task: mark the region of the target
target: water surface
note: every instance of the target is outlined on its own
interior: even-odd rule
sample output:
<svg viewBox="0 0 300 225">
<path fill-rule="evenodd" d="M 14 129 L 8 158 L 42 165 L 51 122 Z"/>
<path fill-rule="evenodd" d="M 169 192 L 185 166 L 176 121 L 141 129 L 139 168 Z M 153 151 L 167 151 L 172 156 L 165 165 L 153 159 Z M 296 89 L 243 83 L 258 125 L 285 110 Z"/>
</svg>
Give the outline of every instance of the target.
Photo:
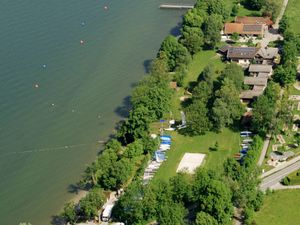
<svg viewBox="0 0 300 225">
<path fill-rule="evenodd" d="M 174 32 L 183 11 L 158 9 L 158 5 L 164 1 L 158 0 L 36 0 L 2 0 L 0 10 L 0 54 L 1 58 L 0 63 L 0 224 L 13 225 L 23 221 L 28 221 L 34 225 L 49 224 L 51 216 L 59 212 L 63 204 L 74 195 L 70 191 L 69 185 L 78 181 L 86 165 L 94 159 L 101 146 L 98 141 L 106 140 L 123 113 L 124 98 L 130 94 L 133 85 L 145 75 L 145 66 L 156 54 L 162 40 L 169 32 Z M 103 6 L 109 7 L 106 11 Z M 191 3 L 192 1 L 180 1 Z"/>
</svg>

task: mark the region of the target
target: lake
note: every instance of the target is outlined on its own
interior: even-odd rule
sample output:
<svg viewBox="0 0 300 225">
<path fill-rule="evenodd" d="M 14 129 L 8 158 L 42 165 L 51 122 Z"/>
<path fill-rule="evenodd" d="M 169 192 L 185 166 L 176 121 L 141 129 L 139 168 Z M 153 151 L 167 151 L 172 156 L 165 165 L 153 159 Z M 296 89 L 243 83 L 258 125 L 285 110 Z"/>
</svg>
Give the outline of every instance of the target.
<svg viewBox="0 0 300 225">
<path fill-rule="evenodd" d="M 145 70 L 151 59 L 155 57 L 161 43 L 166 35 L 178 32 L 178 24 L 184 11 L 178 10 L 161 10 L 157 7 L 165 1 L 155 0 L 31 0 L 2 0 L 0 10 L 0 25 L 1 29 L 0 42 L 0 166 L 0 224 L 13 225 L 25 221 L 38 225 L 50 224 L 51 216 L 59 213 L 65 202 L 74 197 L 72 185 L 79 181 L 86 166 L 93 161 L 101 148 L 101 144 L 113 133 L 117 122 L 126 115 L 128 108 L 128 97 L 136 84 L 145 74 Z M 192 0 L 172 2 L 192 3 Z"/>
</svg>

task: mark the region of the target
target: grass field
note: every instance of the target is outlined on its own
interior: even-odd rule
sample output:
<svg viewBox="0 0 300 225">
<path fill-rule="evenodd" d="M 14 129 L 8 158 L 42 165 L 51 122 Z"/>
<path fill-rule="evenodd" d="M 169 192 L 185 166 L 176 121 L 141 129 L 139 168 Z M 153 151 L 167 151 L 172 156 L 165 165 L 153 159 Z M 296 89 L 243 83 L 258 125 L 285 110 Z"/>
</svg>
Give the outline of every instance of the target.
<svg viewBox="0 0 300 225">
<path fill-rule="evenodd" d="M 300 176 L 299 176 L 296 174 L 300 171 L 296 171 L 287 176 L 290 178 L 290 185 L 300 185 Z"/>
<path fill-rule="evenodd" d="M 185 87 L 189 81 L 196 81 L 199 75 L 202 71 L 205 66 L 209 64 L 213 64 L 218 71 L 222 70 L 225 66 L 225 65 L 221 60 L 219 56 L 217 55 L 215 51 L 212 50 L 208 51 L 202 51 L 198 53 L 193 56 L 193 59 L 188 68 L 188 74 L 185 80 Z"/>
<path fill-rule="evenodd" d="M 235 133 L 229 129 L 225 129 L 223 132 L 219 133 L 208 132 L 207 134 L 202 136 L 190 137 L 181 135 L 176 132 L 170 133 L 172 137 L 172 144 L 171 149 L 167 153 L 167 159 L 162 165 L 155 177 L 157 179 L 162 179 L 166 180 L 176 174 L 176 170 L 185 152 L 194 153 L 202 153 L 206 154 L 204 165 L 206 168 L 210 168 L 220 170 L 222 169 L 222 165 L 224 161 L 227 157 L 233 156 L 234 153 L 238 152 L 239 148 L 240 140 L 239 133 Z M 209 149 L 215 145 L 217 140 L 219 147 L 219 151 L 212 151 Z"/>
<path fill-rule="evenodd" d="M 262 208 L 255 216 L 255 220 L 258 225 L 300 225 L 300 219 L 299 217 L 300 207 L 299 201 L 300 197 L 300 190 L 286 190 L 282 191 L 278 191 L 270 195 L 266 196 L 265 202 Z"/>
<path fill-rule="evenodd" d="M 287 8 L 285 14 L 286 15 L 290 18 L 291 18 L 290 20 L 292 28 L 292 30 L 298 34 L 300 34 L 300 1 L 298 0 L 289 0 Z"/>
</svg>

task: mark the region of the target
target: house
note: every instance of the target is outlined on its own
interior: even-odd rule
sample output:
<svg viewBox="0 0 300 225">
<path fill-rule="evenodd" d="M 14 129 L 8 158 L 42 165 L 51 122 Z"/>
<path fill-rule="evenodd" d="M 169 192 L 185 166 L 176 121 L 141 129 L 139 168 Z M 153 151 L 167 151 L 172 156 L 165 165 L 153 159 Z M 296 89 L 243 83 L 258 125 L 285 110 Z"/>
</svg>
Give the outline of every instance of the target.
<svg viewBox="0 0 300 225">
<path fill-rule="evenodd" d="M 248 24 L 253 24 L 251 25 L 256 24 L 265 25 L 269 27 L 271 27 L 273 25 L 273 21 L 269 18 L 271 17 L 255 17 L 241 16 L 237 16 L 235 19 L 235 23 Z"/>
<path fill-rule="evenodd" d="M 273 75 L 273 70 L 272 65 L 258 64 L 252 64 L 249 66 L 249 70 L 250 76 L 252 76 L 262 78 L 266 78 L 271 77 L 272 73 Z"/>
<path fill-rule="evenodd" d="M 277 61 L 278 61 L 277 63 L 279 63 L 279 53 L 279 49 L 278 48 L 270 47 L 264 47 L 266 48 L 261 48 L 257 53 L 256 60 L 261 63 L 264 64 L 272 64 Z"/>
<path fill-rule="evenodd" d="M 240 95 L 240 100 L 241 98 L 242 102 L 247 103 L 251 102 L 253 99 L 258 97 L 258 96 L 262 95 L 266 87 L 267 87 L 268 77 L 252 77 L 248 76 L 244 78 L 244 84 L 250 86 L 251 89 L 249 90 L 242 91 Z"/>
<path fill-rule="evenodd" d="M 252 77 L 246 76 L 244 79 L 244 83 L 245 85 L 254 86 L 252 87 L 257 86 L 261 86 L 265 88 L 267 86 L 268 78 Z"/>
<path fill-rule="evenodd" d="M 233 23 L 225 23 L 224 28 L 224 32 L 222 32 L 226 35 L 231 35 L 235 33 L 236 33 L 243 36 L 245 35 L 250 36 L 259 36 L 263 37 L 264 35 L 264 26 L 260 24 L 251 24 Z"/>
<path fill-rule="evenodd" d="M 241 65 L 243 66 L 247 66 L 251 63 L 249 62 L 254 59 L 259 49 L 254 47 L 230 47 L 227 52 L 227 59 L 229 59 L 231 61 L 236 62 Z"/>
<path fill-rule="evenodd" d="M 248 66 L 252 60 L 259 64 L 269 65 L 273 65 L 275 61 L 279 58 L 278 49 L 279 48 L 266 47 L 266 48 L 246 47 L 238 47 L 227 45 L 225 45 L 218 50 L 219 53 L 226 55 L 227 59 L 231 61 L 237 62 L 243 66 Z M 269 66 L 265 66 L 267 67 L 261 67 L 261 69 L 267 69 L 267 71 L 258 71 L 256 72 L 267 73 L 272 73 L 271 67 Z M 265 76 L 267 75 L 265 74 L 260 74 Z M 256 73 L 255 71 L 252 72 Z"/>
<path fill-rule="evenodd" d="M 244 90 L 246 91 L 242 91 L 240 95 L 241 96 L 239 96 L 242 101 L 242 102 L 247 103 L 251 102 L 254 99 L 263 94 L 263 90 Z"/>
</svg>

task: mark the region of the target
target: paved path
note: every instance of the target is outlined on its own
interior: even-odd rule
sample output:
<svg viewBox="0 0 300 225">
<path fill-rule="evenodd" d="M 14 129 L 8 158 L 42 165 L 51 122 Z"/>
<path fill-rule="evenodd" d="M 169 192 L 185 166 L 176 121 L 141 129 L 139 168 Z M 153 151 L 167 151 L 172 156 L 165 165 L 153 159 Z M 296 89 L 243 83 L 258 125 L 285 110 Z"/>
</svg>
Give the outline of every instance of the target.
<svg viewBox="0 0 300 225">
<path fill-rule="evenodd" d="M 281 10 L 278 16 L 274 25 L 273 26 L 274 29 L 278 29 L 279 27 L 279 23 L 284 14 L 286 8 L 288 3 L 288 0 L 284 0 Z"/>
<path fill-rule="evenodd" d="M 279 190 L 294 189 L 300 189 L 300 185 L 296 185 L 286 186 L 279 183 L 276 184 L 270 188 L 273 190 Z"/>
<path fill-rule="evenodd" d="M 297 170 L 300 168 L 300 161 L 297 162 L 288 166 L 273 174 L 263 179 L 261 184 L 260 187 L 261 190 L 266 190 L 267 188 L 271 188 L 281 181 L 284 177 Z"/>
<path fill-rule="evenodd" d="M 259 166 L 261 166 L 264 160 L 270 141 L 270 139 L 268 136 L 264 141 L 264 143 L 261 153 L 259 160 L 257 164 Z"/>
</svg>

